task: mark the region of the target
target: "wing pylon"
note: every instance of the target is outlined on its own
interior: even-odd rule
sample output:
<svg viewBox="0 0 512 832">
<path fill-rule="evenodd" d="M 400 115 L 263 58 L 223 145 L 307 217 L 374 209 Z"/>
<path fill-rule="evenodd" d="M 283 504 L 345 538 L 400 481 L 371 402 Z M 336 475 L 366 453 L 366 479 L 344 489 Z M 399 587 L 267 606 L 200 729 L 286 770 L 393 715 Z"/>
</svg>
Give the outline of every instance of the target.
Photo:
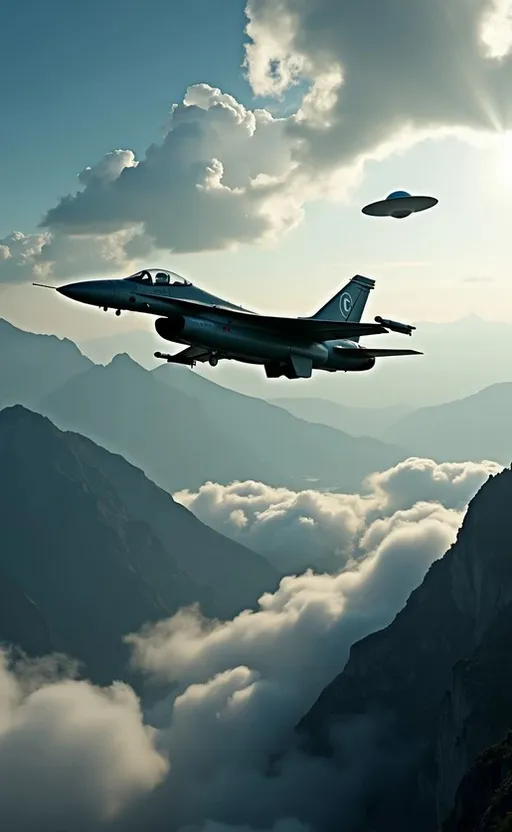
<svg viewBox="0 0 512 832">
<path fill-rule="evenodd" d="M 201 347 L 190 346 L 180 352 L 173 355 L 159 352 L 155 352 L 154 357 L 165 360 L 169 363 L 173 363 L 187 365 L 193 367 L 197 361 L 204 362 L 210 360 L 211 355 L 211 351 Z"/>
</svg>

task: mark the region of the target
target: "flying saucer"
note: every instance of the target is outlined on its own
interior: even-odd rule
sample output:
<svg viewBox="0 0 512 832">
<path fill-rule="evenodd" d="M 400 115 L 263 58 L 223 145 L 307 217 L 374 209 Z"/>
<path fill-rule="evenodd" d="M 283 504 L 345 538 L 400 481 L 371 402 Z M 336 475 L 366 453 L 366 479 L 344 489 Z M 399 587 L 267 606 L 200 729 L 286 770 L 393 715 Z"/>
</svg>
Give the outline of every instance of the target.
<svg viewBox="0 0 512 832">
<path fill-rule="evenodd" d="M 408 217 L 413 213 L 420 212 L 435 206 L 438 202 L 437 198 L 426 196 L 413 196 L 404 191 L 397 191 L 392 193 L 384 200 L 378 201 L 365 206 L 361 211 L 366 215 L 378 217 L 390 217 L 401 219 Z"/>
</svg>

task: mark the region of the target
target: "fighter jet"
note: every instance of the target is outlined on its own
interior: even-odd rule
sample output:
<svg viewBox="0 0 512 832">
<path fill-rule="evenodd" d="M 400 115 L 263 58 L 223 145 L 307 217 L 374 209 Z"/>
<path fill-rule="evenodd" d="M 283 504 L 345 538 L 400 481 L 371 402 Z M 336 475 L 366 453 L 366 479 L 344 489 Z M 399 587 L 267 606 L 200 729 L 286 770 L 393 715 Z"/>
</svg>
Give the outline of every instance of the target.
<svg viewBox="0 0 512 832">
<path fill-rule="evenodd" d="M 267 378 L 285 377 L 289 379 L 310 378 L 313 370 L 356 372 L 373 369 L 377 358 L 404 355 L 422 354 L 414 350 L 365 348 L 359 342 L 360 337 L 393 331 L 411 335 L 414 327 L 383 318 L 374 323 L 360 323 L 369 292 L 375 287 L 375 280 L 357 274 L 312 316 L 293 318 L 260 314 L 231 303 L 204 290 L 174 272 L 163 269 L 145 269 L 128 277 L 111 280 L 81 281 L 54 288 L 67 298 L 86 304 L 98 306 L 105 311 L 114 309 L 117 315 L 126 310 L 157 316 L 154 327 L 161 338 L 187 347 L 174 354 L 155 352 L 155 357 L 171 363 L 195 366 L 196 362 L 208 362 L 215 367 L 220 360 L 233 360 L 248 364 L 263 365 Z"/>
</svg>

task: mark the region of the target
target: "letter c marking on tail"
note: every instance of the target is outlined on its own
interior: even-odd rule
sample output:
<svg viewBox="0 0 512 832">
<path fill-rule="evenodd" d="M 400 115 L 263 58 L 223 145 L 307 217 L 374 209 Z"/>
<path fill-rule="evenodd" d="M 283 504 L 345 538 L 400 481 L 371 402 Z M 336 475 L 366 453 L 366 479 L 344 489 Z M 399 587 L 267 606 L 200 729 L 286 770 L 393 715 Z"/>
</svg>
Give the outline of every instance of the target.
<svg viewBox="0 0 512 832">
<path fill-rule="evenodd" d="M 352 299 L 349 293 L 345 292 L 340 297 L 339 305 L 340 311 L 343 317 L 348 317 L 352 307 Z"/>
</svg>

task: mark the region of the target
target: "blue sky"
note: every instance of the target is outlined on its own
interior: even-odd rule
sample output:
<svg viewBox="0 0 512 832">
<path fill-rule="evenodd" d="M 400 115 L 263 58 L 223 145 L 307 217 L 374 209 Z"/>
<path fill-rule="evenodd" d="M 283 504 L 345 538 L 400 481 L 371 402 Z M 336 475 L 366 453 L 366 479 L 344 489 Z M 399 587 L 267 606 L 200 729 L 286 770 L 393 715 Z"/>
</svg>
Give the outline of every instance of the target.
<svg viewBox="0 0 512 832">
<path fill-rule="evenodd" d="M 397 4 L 383 0 L 368 27 L 364 9 L 341 0 L 312 0 L 289 30 L 286 15 L 294 3 L 253 0 L 247 17 L 241 0 L 190 0 L 186 3 L 143 0 L 8 2 L 2 8 L 6 36 L 0 58 L 5 85 L 0 143 L 0 244 L 10 256 L 0 264 L 0 314 L 26 328 L 82 338 L 151 326 L 136 316 L 113 320 L 32 288 L 31 282 L 41 263 L 53 281 L 94 274 L 124 275 L 134 264 L 117 238 L 130 223 L 142 223 L 140 264 L 161 264 L 243 304 L 268 311 L 302 314 L 314 310 L 356 271 L 378 279 L 369 314 L 378 312 L 413 320 L 452 320 L 471 313 L 512 322 L 506 206 L 512 195 L 512 144 L 506 134 L 510 83 L 508 54 L 483 58 L 466 34 L 481 18 L 468 19 L 467 3 L 454 0 L 451 9 L 457 27 L 448 28 L 443 0 L 419 0 L 396 15 Z M 401 188 L 436 195 L 440 204 L 433 210 L 400 223 L 363 217 L 360 208 L 366 203 Z M 127 198 L 108 170 L 101 201 L 88 180 L 77 176 L 88 166 L 105 178 L 105 155 L 119 149 L 132 152 L 139 163 Z M 230 197 L 217 202 L 218 190 L 198 203 L 197 186 L 214 160 L 219 158 Z M 14 281 L 11 267 L 19 254 L 6 237 L 13 231 L 45 236 L 48 248 L 22 257 Z M 270 61 L 279 62 L 285 79 L 300 49 L 308 70 L 298 70 L 298 86 L 279 84 L 279 76 L 269 72 Z M 248 182 L 262 175 L 280 184 L 260 204 L 253 199 Z M 288 120 L 269 124 L 251 110 L 263 107 Z M 424 31 L 412 64 L 408 31 Z M 392 52 L 381 39 L 384 26 L 396 32 Z M 247 42 L 253 43 L 248 78 L 242 67 Z M 422 142 L 400 142 L 397 136 L 405 127 Z M 316 82 L 318 95 L 307 103 L 301 97 Z M 143 161 L 152 142 L 156 148 L 152 168 Z M 196 139 L 179 139 L 188 123 Z M 179 105 L 171 132 L 169 118 L 172 104 Z M 293 61 L 278 51 L 288 41 Z M 459 132 L 444 138 L 439 131 L 449 127 Z M 367 155 L 366 164 L 357 168 L 359 153 Z M 489 9 L 493 0 L 480 0 L 481 10 Z M 191 101 L 182 100 L 188 87 L 193 87 Z M 302 102 L 303 120 L 294 118 Z M 243 33 L 249 20 L 251 39 Z M 453 40 L 446 51 L 447 31 Z M 299 138 L 304 152 L 292 144 Z"/>
<path fill-rule="evenodd" d="M 243 54 L 244 3 L 240 0 L 221 2 L 198 0 L 185 3 L 162 0 L 90 0 L 84 3 L 61 0 L 7 0 L 2 6 L 4 36 L 0 58 L 1 77 L 8 80 L 3 89 L 3 123 L 0 132 L 0 237 L 14 229 L 34 229 L 47 207 L 77 187 L 76 173 L 115 147 L 129 147 L 141 153 L 159 136 L 172 102 L 181 99 L 188 84 L 206 79 L 243 101 L 251 102 L 251 91 L 240 70 Z"/>
</svg>

